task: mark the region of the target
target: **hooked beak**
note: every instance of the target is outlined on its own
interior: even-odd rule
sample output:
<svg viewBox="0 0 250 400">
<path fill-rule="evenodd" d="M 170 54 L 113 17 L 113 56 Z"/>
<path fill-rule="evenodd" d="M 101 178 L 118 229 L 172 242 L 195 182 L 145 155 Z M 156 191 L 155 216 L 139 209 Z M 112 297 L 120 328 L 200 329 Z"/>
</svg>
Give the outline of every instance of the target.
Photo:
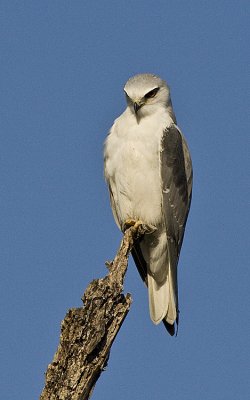
<svg viewBox="0 0 250 400">
<path fill-rule="evenodd" d="M 134 102 L 134 110 L 136 115 L 138 111 L 141 107 L 143 105 L 136 102 Z"/>
</svg>

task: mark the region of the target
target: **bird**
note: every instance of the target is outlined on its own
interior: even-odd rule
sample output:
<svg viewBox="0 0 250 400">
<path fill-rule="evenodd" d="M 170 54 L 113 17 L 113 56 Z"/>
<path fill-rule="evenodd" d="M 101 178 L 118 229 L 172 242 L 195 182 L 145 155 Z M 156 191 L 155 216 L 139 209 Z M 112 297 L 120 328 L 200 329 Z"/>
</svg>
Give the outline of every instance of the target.
<svg viewBox="0 0 250 400">
<path fill-rule="evenodd" d="M 124 112 L 115 120 L 104 142 L 104 174 L 109 191 L 111 207 L 115 221 L 122 232 L 131 226 L 142 223 L 149 227 L 149 233 L 135 243 L 132 250 L 132 255 L 141 277 L 148 288 L 149 310 L 151 321 L 157 325 L 162 321 L 171 336 L 177 334 L 179 318 L 177 268 L 192 197 L 192 190 L 193 174 L 191 157 L 187 143 L 177 123 L 172 105 L 169 87 L 165 80 L 154 74 L 144 73 L 133 76 L 125 83 L 124 90 L 127 105 Z"/>
</svg>

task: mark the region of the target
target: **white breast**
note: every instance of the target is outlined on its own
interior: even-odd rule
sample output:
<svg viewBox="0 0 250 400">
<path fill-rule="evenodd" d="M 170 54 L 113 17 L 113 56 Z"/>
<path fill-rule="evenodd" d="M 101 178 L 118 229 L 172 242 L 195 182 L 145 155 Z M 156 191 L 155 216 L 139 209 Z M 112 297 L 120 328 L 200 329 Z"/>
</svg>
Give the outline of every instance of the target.
<svg viewBox="0 0 250 400">
<path fill-rule="evenodd" d="M 113 194 L 116 210 L 114 210 L 121 225 L 127 218 L 139 219 L 145 222 L 156 226 L 160 224 L 162 216 L 161 209 L 162 197 L 161 192 L 160 165 L 159 154 L 161 137 L 164 129 L 172 121 L 166 112 L 161 111 L 150 116 L 142 118 L 138 124 L 133 114 L 127 109 L 115 122 L 107 139 L 105 145 L 105 176 L 111 188 Z"/>
</svg>

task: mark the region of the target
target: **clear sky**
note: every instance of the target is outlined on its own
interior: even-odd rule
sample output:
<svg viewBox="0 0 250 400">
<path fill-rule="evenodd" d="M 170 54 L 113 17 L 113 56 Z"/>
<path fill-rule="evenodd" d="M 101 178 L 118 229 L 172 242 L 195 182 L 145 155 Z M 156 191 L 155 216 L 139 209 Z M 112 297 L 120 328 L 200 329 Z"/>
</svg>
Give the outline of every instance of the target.
<svg viewBox="0 0 250 400">
<path fill-rule="evenodd" d="M 132 74 L 143 72 L 156 73 L 169 82 L 178 123 L 187 138 L 193 159 L 194 181 L 193 200 L 179 266 L 180 310 L 180 325 L 178 338 L 169 337 L 163 326 L 154 327 L 149 318 L 146 290 L 131 259 L 124 289 L 133 295 L 133 305 L 113 346 L 108 368 L 99 379 L 92 400 L 114 399 L 159 400 L 248 400 L 250 395 L 250 324 L 249 213 L 249 97 L 250 90 L 249 57 L 249 1 L 214 0 L 162 1 L 33 0 L 27 1 L 2 0 L 0 4 L 1 78 L 0 105 L 1 159 L 1 205 L 0 209 L 1 259 L 1 330 L 0 397 L 5 400 L 33 400 L 38 398 L 44 384 L 44 373 L 57 347 L 61 321 L 69 308 L 81 305 L 81 297 L 90 280 L 106 275 L 105 261 L 113 258 L 120 242 L 121 235 L 113 220 L 103 174 L 102 148 L 105 137 L 114 120 L 125 108 L 123 85 Z"/>
</svg>

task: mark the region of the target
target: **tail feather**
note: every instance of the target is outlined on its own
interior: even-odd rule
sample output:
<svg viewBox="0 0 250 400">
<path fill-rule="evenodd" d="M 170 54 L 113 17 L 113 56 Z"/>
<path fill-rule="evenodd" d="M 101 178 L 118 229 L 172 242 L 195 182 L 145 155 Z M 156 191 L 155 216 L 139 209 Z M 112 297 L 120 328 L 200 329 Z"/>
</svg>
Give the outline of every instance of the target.
<svg viewBox="0 0 250 400">
<path fill-rule="evenodd" d="M 173 325 L 177 318 L 177 301 L 175 291 L 175 287 L 172 276 L 171 272 L 171 268 L 169 268 L 169 272 L 165 281 L 161 283 L 157 283 L 155 279 L 148 273 L 148 284 L 149 302 L 150 316 L 152 321 L 156 324 L 160 323 L 163 319 L 164 324 Z"/>
<path fill-rule="evenodd" d="M 149 304 L 150 316 L 152 321 L 156 324 L 159 324 L 163 319 L 165 317 L 168 310 L 169 302 L 169 292 L 168 283 L 167 281 L 162 284 L 162 283 L 158 284 L 154 278 L 149 274 L 148 275 L 148 284 Z"/>
<path fill-rule="evenodd" d="M 171 268 L 169 268 L 168 279 L 169 299 L 169 304 L 166 316 L 165 317 L 166 321 L 170 324 L 174 324 L 175 321 L 177 316 L 177 305 L 175 291 L 174 283 L 171 271 Z"/>
<path fill-rule="evenodd" d="M 155 237 L 151 235 L 145 237 L 141 240 L 136 242 L 132 250 L 132 254 L 136 265 L 142 279 L 148 287 L 149 303 L 150 316 L 153 323 L 158 324 L 162 321 L 170 335 L 175 335 L 175 321 L 178 326 L 178 297 L 177 274 L 177 267 L 178 259 L 171 244 L 165 242 L 165 235 L 159 235 Z"/>
</svg>

